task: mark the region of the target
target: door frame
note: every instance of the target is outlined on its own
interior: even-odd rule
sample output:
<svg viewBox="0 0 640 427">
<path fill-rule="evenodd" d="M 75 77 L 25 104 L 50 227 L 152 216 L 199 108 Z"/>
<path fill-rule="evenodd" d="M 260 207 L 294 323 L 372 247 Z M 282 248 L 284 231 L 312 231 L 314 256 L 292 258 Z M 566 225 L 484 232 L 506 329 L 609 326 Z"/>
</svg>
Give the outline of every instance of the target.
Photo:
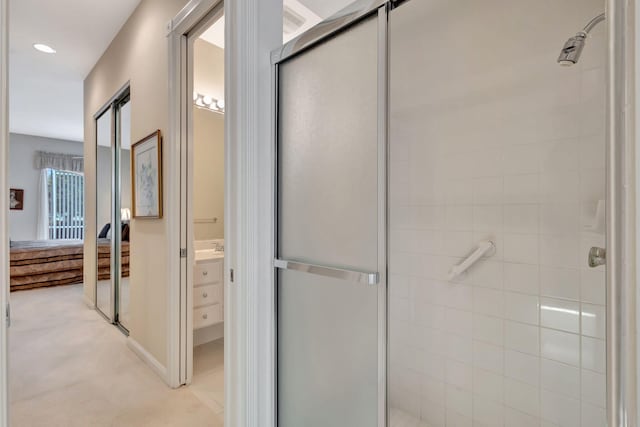
<svg viewBox="0 0 640 427">
<path fill-rule="evenodd" d="M 9 141 L 8 87 L 9 31 L 8 0 L 0 0 L 0 242 L 4 243 L 0 245 L 0 313 L 5 312 L 8 320 L 9 300 L 9 247 L 4 242 L 9 242 L 8 223 L 8 163 Z M 0 427 L 5 427 L 9 425 L 8 367 L 8 322 L 0 317 Z"/>
<path fill-rule="evenodd" d="M 188 345 L 193 342 L 188 332 L 192 329 L 192 320 L 189 315 L 189 303 L 192 299 L 192 291 L 188 286 L 192 274 L 189 270 L 189 260 L 193 260 L 193 255 L 189 256 L 187 231 L 190 212 L 187 208 L 189 188 L 188 171 L 190 167 L 189 156 L 191 149 L 189 145 L 190 128 L 187 102 L 190 84 L 188 76 L 189 42 L 189 34 L 221 4 L 223 0 L 191 0 L 167 25 L 167 35 L 169 43 L 169 137 L 176 143 L 169 147 L 172 166 L 167 184 L 175 188 L 173 193 L 179 198 L 169 203 L 168 209 L 171 213 L 167 216 L 170 232 L 169 241 L 171 258 L 170 259 L 171 282 L 180 284 L 169 289 L 168 301 L 169 315 L 168 364 L 167 368 L 169 385 L 174 388 L 188 383 Z"/>
<path fill-rule="evenodd" d="M 181 361 L 180 383 L 185 384 L 190 384 L 193 376 L 193 347 L 194 343 L 193 334 L 194 330 L 193 325 L 193 265 L 195 265 L 194 236 L 194 223 L 195 219 L 193 211 L 194 187 L 194 120 L 192 95 L 194 91 L 194 50 L 195 40 L 212 24 L 223 16 L 224 10 L 223 0 L 219 0 L 184 36 L 186 44 L 185 69 L 186 86 L 181 94 L 185 121 L 181 126 L 186 132 L 186 141 L 181 141 L 181 238 L 181 247 L 186 250 L 186 259 L 183 255 L 184 263 L 184 269 L 181 273 L 181 280 L 186 282 L 181 284 L 183 299 L 185 305 L 181 321 L 183 322 L 183 351 Z M 223 275 L 223 285 L 226 289 L 227 276 Z M 226 205 L 226 188 L 224 197 Z"/>
<path fill-rule="evenodd" d="M 272 272 L 273 247 L 272 186 L 273 169 L 272 86 L 270 52 L 282 44 L 282 0 L 236 0 L 224 2 L 225 28 L 225 183 L 225 311 L 225 425 L 275 426 L 275 344 L 275 309 Z M 169 48 L 169 139 L 176 142 L 168 146 L 170 162 L 167 183 L 176 197 L 168 203 L 170 284 L 168 291 L 168 382 L 173 388 L 185 384 L 187 379 L 188 334 L 192 327 L 189 311 L 188 267 L 187 258 L 180 257 L 181 249 L 187 249 L 186 235 L 188 215 L 186 205 L 188 124 L 186 111 L 191 105 L 187 74 L 188 47 L 187 36 L 223 0 L 191 0 L 166 26 Z"/>
<path fill-rule="evenodd" d="M 637 266 L 640 240 L 637 214 L 639 197 L 637 197 L 639 172 L 637 168 L 640 150 L 636 150 L 636 127 L 640 117 L 636 115 L 640 110 L 637 105 L 636 62 L 639 58 L 636 51 L 638 45 L 636 41 L 638 12 L 636 0 L 606 0 L 606 29 L 608 38 L 607 63 L 606 124 L 606 271 L 606 383 L 607 421 L 609 426 L 636 426 L 638 421 L 638 372 L 637 368 L 638 340 L 636 333 L 638 326 L 638 292 L 636 285 L 638 270 Z"/>
</svg>

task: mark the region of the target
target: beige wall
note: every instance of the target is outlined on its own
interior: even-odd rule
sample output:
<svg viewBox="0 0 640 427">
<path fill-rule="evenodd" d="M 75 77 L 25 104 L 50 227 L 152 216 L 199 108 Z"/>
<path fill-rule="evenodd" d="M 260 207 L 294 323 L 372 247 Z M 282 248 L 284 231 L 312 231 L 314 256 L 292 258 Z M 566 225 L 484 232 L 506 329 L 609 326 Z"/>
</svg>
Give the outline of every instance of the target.
<svg viewBox="0 0 640 427">
<path fill-rule="evenodd" d="M 194 194 L 193 201 L 194 223 L 194 236 L 196 240 L 213 239 L 224 239 L 224 116 L 218 113 L 194 107 Z"/>
<path fill-rule="evenodd" d="M 194 91 L 211 96 L 216 99 L 224 99 L 224 50 L 212 44 L 198 38 L 194 44 Z"/>
<path fill-rule="evenodd" d="M 135 142 L 158 128 L 166 135 L 168 124 L 168 42 L 166 35 L 166 24 L 185 4 L 187 0 L 143 0 L 126 23 L 84 82 L 84 98 L 87 237 L 85 244 L 85 296 L 88 301 L 94 301 L 95 285 L 95 247 L 96 226 L 95 221 L 96 210 L 95 199 L 96 155 L 94 114 L 129 80 L 131 88 L 131 140 Z M 166 218 L 159 220 L 131 220 L 131 311 L 130 334 L 136 341 L 163 365 L 167 364 L 167 263 L 168 225 Z M 171 141 L 164 138 L 164 169 L 167 169 L 167 155 Z M 164 181 L 165 201 L 168 198 Z"/>
<path fill-rule="evenodd" d="M 196 240 L 224 238 L 224 116 L 208 110 L 194 107 L 194 195 L 193 199 L 194 225 L 194 236 Z M 196 40 L 194 48 L 194 91 L 220 99 L 224 99 L 224 50 L 202 40 Z"/>
</svg>

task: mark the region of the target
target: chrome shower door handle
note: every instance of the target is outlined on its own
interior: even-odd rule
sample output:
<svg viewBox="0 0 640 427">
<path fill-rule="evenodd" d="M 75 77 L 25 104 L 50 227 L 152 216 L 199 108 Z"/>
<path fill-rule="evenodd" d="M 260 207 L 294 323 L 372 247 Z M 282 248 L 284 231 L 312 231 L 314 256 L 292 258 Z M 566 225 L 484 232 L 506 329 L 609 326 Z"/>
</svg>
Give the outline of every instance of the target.
<svg viewBox="0 0 640 427">
<path fill-rule="evenodd" d="M 593 268 L 606 264 L 606 249 L 598 247 L 592 247 L 589 252 L 588 261 L 589 266 Z"/>
</svg>

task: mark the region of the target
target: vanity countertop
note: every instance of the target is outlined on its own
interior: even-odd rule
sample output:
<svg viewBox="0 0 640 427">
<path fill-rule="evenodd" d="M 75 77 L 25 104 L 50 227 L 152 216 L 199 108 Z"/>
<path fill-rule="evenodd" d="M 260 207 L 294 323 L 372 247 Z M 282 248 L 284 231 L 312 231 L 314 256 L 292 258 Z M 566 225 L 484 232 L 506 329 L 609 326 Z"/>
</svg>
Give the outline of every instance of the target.
<svg viewBox="0 0 640 427">
<path fill-rule="evenodd" d="M 195 259 L 196 263 L 200 263 L 205 262 L 212 260 L 223 259 L 224 257 L 224 251 L 219 251 L 212 249 L 204 249 L 200 250 L 195 250 Z"/>
</svg>

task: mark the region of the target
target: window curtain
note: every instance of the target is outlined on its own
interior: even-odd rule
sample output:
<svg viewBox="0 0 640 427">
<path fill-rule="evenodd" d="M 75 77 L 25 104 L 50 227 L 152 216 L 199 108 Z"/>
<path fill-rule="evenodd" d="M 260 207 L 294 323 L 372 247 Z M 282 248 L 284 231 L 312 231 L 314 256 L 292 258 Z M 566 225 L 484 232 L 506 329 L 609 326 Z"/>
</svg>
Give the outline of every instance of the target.
<svg viewBox="0 0 640 427">
<path fill-rule="evenodd" d="M 39 151 L 35 155 L 35 167 L 42 170 L 47 169 L 54 169 L 79 173 L 83 173 L 84 169 L 84 160 L 82 156 L 78 155 L 55 153 Z"/>
<path fill-rule="evenodd" d="M 82 156 L 69 154 L 53 153 L 37 151 L 34 160 L 36 169 L 40 169 L 37 221 L 37 240 L 49 240 L 49 204 L 47 174 L 47 169 L 54 169 L 79 173 L 84 173 L 84 160 Z"/>
<path fill-rule="evenodd" d="M 37 219 L 37 234 L 36 238 L 39 240 L 49 240 L 49 201 L 48 192 L 47 169 L 40 169 L 39 187 Z"/>
</svg>

